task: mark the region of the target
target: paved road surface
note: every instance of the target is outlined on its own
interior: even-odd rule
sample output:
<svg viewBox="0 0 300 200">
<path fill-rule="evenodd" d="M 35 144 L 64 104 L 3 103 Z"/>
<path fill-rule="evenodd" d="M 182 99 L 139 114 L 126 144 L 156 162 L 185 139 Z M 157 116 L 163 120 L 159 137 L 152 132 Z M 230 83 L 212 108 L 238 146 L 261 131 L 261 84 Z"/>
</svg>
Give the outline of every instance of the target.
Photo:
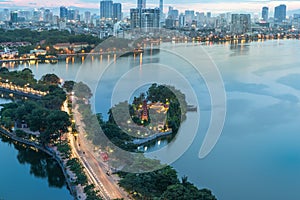
<svg viewBox="0 0 300 200">
<path fill-rule="evenodd" d="M 104 164 L 99 162 L 95 157 L 94 152 L 89 149 L 91 149 L 88 142 L 85 137 L 84 125 L 81 121 L 81 116 L 79 112 L 78 113 L 77 108 L 73 110 L 74 118 L 78 127 L 78 138 L 76 142 L 74 141 L 70 143 L 76 151 L 76 152 L 83 162 L 88 173 L 93 180 L 94 184 L 96 184 L 101 192 L 102 196 L 106 199 L 114 199 L 118 198 L 129 199 L 126 193 L 118 186 L 116 181 L 110 176 L 106 175 L 107 170 Z"/>
</svg>

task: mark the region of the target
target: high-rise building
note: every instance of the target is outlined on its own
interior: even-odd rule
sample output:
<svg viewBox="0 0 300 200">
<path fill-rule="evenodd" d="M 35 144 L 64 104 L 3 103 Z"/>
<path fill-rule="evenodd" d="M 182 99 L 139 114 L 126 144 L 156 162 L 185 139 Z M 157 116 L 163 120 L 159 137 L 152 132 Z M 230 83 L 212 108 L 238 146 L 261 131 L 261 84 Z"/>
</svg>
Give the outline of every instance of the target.
<svg viewBox="0 0 300 200">
<path fill-rule="evenodd" d="M 179 11 L 175 9 L 171 9 L 173 10 L 169 10 L 168 14 L 168 18 L 175 19 L 177 19 L 179 15 Z"/>
<path fill-rule="evenodd" d="M 142 8 L 146 8 L 146 0 L 137 0 L 137 8 L 142 9 Z"/>
<path fill-rule="evenodd" d="M 18 21 L 18 12 L 16 11 L 14 11 L 10 13 L 10 17 L 11 15 L 10 20 L 12 23 L 17 23 Z"/>
<path fill-rule="evenodd" d="M 84 13 L 84 22 L 87 24 L 91 23 L 91 12 L 87 11 Z"/>
<path fill-rule="evenodd" d="M 114 21 L 118 21 L 122 20 L 122 4 L 120 3 L 113 3 L 113 19 Z"/>
<path fill-rule="evenodd" d="M 181 13 L 179 16 L 179 27 L 184 27 L 186 22 L 185 19 L 185 15 Z"/>
<path fill-rule="evenodd" d="M 136 28 L 140 28 L 141 26 L 141 9 L 137 8 L 133 8 L 135 9 L 130 9 L 130 21 L 131 27 L 132 29 Z"/>
<path fill-rule="evenodd" d="M 41 21 L 42 17 L 42 14 L 40 10 L 36 10 L 36 8 L 33 12 L 33 19 L 32 17 L 33 21 L 39 22 L 37 21 Z"/>
<path fill-rule="evenodd" d="M 276 7 L 275 6 L 275 11 L 274 16 L 275 22 L 284 22 L 282 21 L 286 20 L 286 5 L 282 4 L 280 5 Z"/>
<path fill-rule="evenodd" d="M 67 19 L 70 20 L 75 20 L 76 19 L 76 15 L 75 10 L 71 9 L 68 10 Z"/>
<path fill-rule="evenodd" d="M 207 18 L 211 18 L 211 12 L 207 12 Z"/>
<path fill-rule="evenodd" d="M 249 14 L 232 14 L 231 21 L 231 32 L 237 34 L 239 34 L 249 32 L 251 31 L 251 15 Z"/>
<path fill-rule="evenodd" d="M 67 18 L 68 14 L 68 9 L 65 7 L 61 6 L 60 9 L 60 18 Z"/>
<path fill-rule="evenodd" d="M 149 9 L 141 9 L 137 8 L 135 9 L 130 9 L 131 27 L 132 29 L 137 28 L 145 28 L 147 31 L 148 29 L 149 28 L 158 28 L 160 24 L 160 10 L 159 8 Z"/>
<path fill-rule="evenodd" d="M 155 8 L 153 9 L 142 9 L 141 16 L 141 27 L 144 28 L 158 28 L 160 23 L 160 10 L 159 8 Z"/>
<path fill-rule="evenodd" d="M 185 22 L 191 24 L 195 17 L 195 15 L 194 10 L 185 10 Z"/>
<path fill-rule="evenodd" d="M 111 0 L 103 0 L 101 1 L 100 2 L 100 18 L 103 20 L 108 19 L 112 19 L 113 17 L 113 1 Z"/>
<path fill-rule="evenodd" d="M 268 21 L 268 17 L 269 9 L 268 7 L 263 7 L 262 10 L 262 18 L 264 21 Z"/>
<path fill-rule="evenodd" d="M 49 10 L 51 9 L 45 9 L 43 19 L 43 21 L 48 22 L 52 22 L 53 20 L 53 13 Z"/>
<path fill-rule="evenodd" d="M 160 0 L 159 6 L 160 12 L 160 21 L 162 22 L 164 18 L 163 5 L 163 0 Z"/>
</svg>

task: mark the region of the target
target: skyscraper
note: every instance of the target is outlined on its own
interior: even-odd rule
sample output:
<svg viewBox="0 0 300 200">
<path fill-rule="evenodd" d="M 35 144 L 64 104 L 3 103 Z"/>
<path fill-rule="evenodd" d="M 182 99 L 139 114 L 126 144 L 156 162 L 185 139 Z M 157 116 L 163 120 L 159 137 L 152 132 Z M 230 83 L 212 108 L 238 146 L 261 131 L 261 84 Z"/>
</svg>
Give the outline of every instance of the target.
<svg viewBox="0 0 300 200">
<path fill-rule="evenodd" d="M 18 21 L 18 12 L 16 11 L 14 11 L 9 14 L 11 15 L 10 19 L 12 23 L 17 23 Z"/>
<path fill-rule="evenodd" d="M 61 6 L 60 9 L 60 18 L 67 18 L 68 13 L 68 9 L 65 7 Z"/>
<path fill-rule="evenodd" d="M 282 21 L 286 20 L 286 5 L 282 4 L 276 7 L 275 8 L 274 19 L 275 17 L 275 22 L 284 22 Z"/>
<path fill-rule="evenodd" d="M 184 27 L 186 22 L 185 19 L 185 15 L 181 13 L 179 16 L 179 27 Z"/>
<path fill-rule="evenodd" d="M 120 3 L 113 3 L 113 20 L 118 21 L 122 20 L 122 4 Z"/>
<path fill-rule="evenodd" d="M 137 0 L 137 8 L 142 9 L 142 8 L 146 8 L 146 0 Z"/>
<path fill-rule="evenodd" d="M 138 28 L 142 27 L 141 26 L 141 9 L 137 8 L 133 8 L 135 9 L 130 9 L 130 19 L 131 29 Z"/>
<path fill-rule="evenodd" d="M 207 12 L 207 18 L 211 18 L 211 12 Z"/>
<path fill-rule="evenodd" d="M 88 23 L 86 24 L 91 23 L 91 12 L 87 11 L 84 13 L 84 19 L 85 23 Z"/>
<path fill-rule="evenodd" d="M 75 10 L 71 9 L 68 10 L 67 19 L 70 20 L 75 20 L 76 19 L 76 15 Z"/>
<path fill-rule="evenodd" d="M 163 0 L 160 0 L 159 8 L 160 10 L 160 21 L 163 21 L 164 16 L 163 9 Z"/>
<path fill-rule="evenodd" d="M 245 33 L 251 31 L 251 15 L 249 14 L 232 14 L 231 21 L 231 32 L 236 34 Z"/>
<path fill-rule="evenodd" d="M 153 9 L 142 9 L 141 18 L 141 27 L 144 28 L 148 29 L 149 28 L 158 28 L 160 23 L 160 10 L 159 8 L 155 8 Z"/>
<path fill-rule="evenodd" d="M 262 10 L 262 18 L 264 21 L 268 21 L 268 16 L 269 8 L 267 7 L 263 7 Z"/>
<path fill-rule="evenodd" d="M 45 9 L 43 19 L 45 22 L 52 22 L 53 20 L 53 13 L 49 10 L 51 9 Z"/>
<path fill-rule="evenodd" d="M 194 10 L 185 10 L 185 22 L 191 24 L 195 17 L 195 15 Z"/>
<path fill-rule="evenodd" d="M 103 19 L 112 19 L 113 17 L 113 1 L 111 0 L 104 0 L 100 1 L 100 18 Z"/>
<path fill-rule="evenodd" d="M 160 10 L 159 8 L 151 9 L 141 9 L 137 8 L 135 9 L 130 9 L 131 28 L 133 29 L 136 28 L 145 28 L 147 31 L 148 29 L 149 28 L 158 28 L 160 23 Z"/>
</svg>

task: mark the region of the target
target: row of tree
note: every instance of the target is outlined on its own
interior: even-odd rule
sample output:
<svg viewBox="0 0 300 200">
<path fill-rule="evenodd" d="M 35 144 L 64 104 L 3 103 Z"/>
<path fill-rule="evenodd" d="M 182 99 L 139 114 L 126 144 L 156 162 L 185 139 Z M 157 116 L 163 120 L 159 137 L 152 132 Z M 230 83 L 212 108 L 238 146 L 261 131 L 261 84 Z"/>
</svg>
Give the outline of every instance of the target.
<svg viewBox="0 0 300 200">
<path fill-rule="evenodd" d="M 57 75 L 53 74 L 47 74 L 43 76 L 40 80 L 36 80 L 34 77 L 32 70 L 28 68 L 26 68 L 20 71 L 14 70 L 16 71 L 10 71 L 6 68 L 2 67 L 1 69 L 0 67 L 0 81 L 4 83 L 10 83 L 17 86 L 24 87 L 29 87 L 36 90 L 41 91 L 47 91 L 51 89 L 51 86 L 58 86 L 60 83 L 60 79 Z"/>
<path fill-rule="evenodd" d="M 95 45 L 99 44 L 102 40 L 101 40 L 97 37 L 95 37 L 91 35 L 86 35 L 82 34 L 80 35 L 76 35 L 67 31 L 52 30 L 42 31 L 36 31 L 28 29 L 20 29 L 8 30 L 0 29 L 0 42 L 19 42 L 24 41 L 29 42 L 33 45 L 37 45 L 37 44 L 41 43 L 44 45 L 53 45 L 57 43 L 63 43 L 70 42 L 68 43 L 84 42 Z"/>
<path fill-rule="evenodd" d="M 216 200 L 216 197 L 212 194 L 210 190 L 206 189 L 202 189 L 200 190 L 191 183 L 188 180 L 186 176 L 179 180 L 177 176 L 177 173 L 172 167 L 168 166 L 167 167 L 151 172 L 138 174 L 130 173 L 120 173 L 121 179 L 119 183 L 122 187 L 126 189 L 135 199 L 152 199 L 171 200 L 175 199 L 182 200 Z"/>
</svg>

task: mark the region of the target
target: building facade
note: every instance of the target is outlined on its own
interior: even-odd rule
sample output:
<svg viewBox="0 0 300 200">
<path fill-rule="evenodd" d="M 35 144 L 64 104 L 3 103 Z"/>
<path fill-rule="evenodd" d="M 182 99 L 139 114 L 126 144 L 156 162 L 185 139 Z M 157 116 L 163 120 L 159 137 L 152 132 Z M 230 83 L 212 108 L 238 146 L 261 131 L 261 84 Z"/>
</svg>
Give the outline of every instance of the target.
<svg viewBox="0 0 300 200">
<path fill-rule="evenodd" d="M 251 15 L 249 14 L 232 14 L 231 19 L 231 25 L 230 29 L 232 33 L 239 34 L 244 33 L 251 32 Z"/>
<path fill-rule="evenodd" d="M 142 9 L 137 8 L 133 9 L 130 9 L 131 28 L 133 29 L 138 28 L 146 28 L 144 29 L 153 28 L 158 28 L 160 24 L 160 9 L 158 8 L 150 9 L 152 8 L 146 9 Z"/>
<path fill-rule="evenodd" d="M 105 20 L 114 18 L 113 17 L 113 1 L 111 0 L 104 0 L 100 1 L 100 19 Z"/>
<path fill-rule="evenodd" d="M 146 0 L 137 0 L 137 8 L 141 9 L 145 9 L 146 7 Z"/>
<path fill-rule="evenodd" d="M 61 6 L 60 9 L 60 18 L 67 18 L 68 13 L 68 9 L 65 7 Z"/>
<path fill-rule="evenodd" d="M 263 21 L 267 21 L 266 22 L 268 21 L 268 17 L 269 9 L 268 7 L 263 7 L 262 10 L 262 17 Z"/>
<path fill-rule="evenodd" d="M 122 19 L 122 4 L 120 3 L 113 3 L 113 20 L 116 21 L 121 21 Z"/>
<path fill-rule="evenodd" d="M 276 7 L 275 8 L 274 16 L 275 22 L 284 22 L 282 21 L 286 20 L 286 5 L 282 4 L 283 5 L 280 5 Z"/>
</svg>

